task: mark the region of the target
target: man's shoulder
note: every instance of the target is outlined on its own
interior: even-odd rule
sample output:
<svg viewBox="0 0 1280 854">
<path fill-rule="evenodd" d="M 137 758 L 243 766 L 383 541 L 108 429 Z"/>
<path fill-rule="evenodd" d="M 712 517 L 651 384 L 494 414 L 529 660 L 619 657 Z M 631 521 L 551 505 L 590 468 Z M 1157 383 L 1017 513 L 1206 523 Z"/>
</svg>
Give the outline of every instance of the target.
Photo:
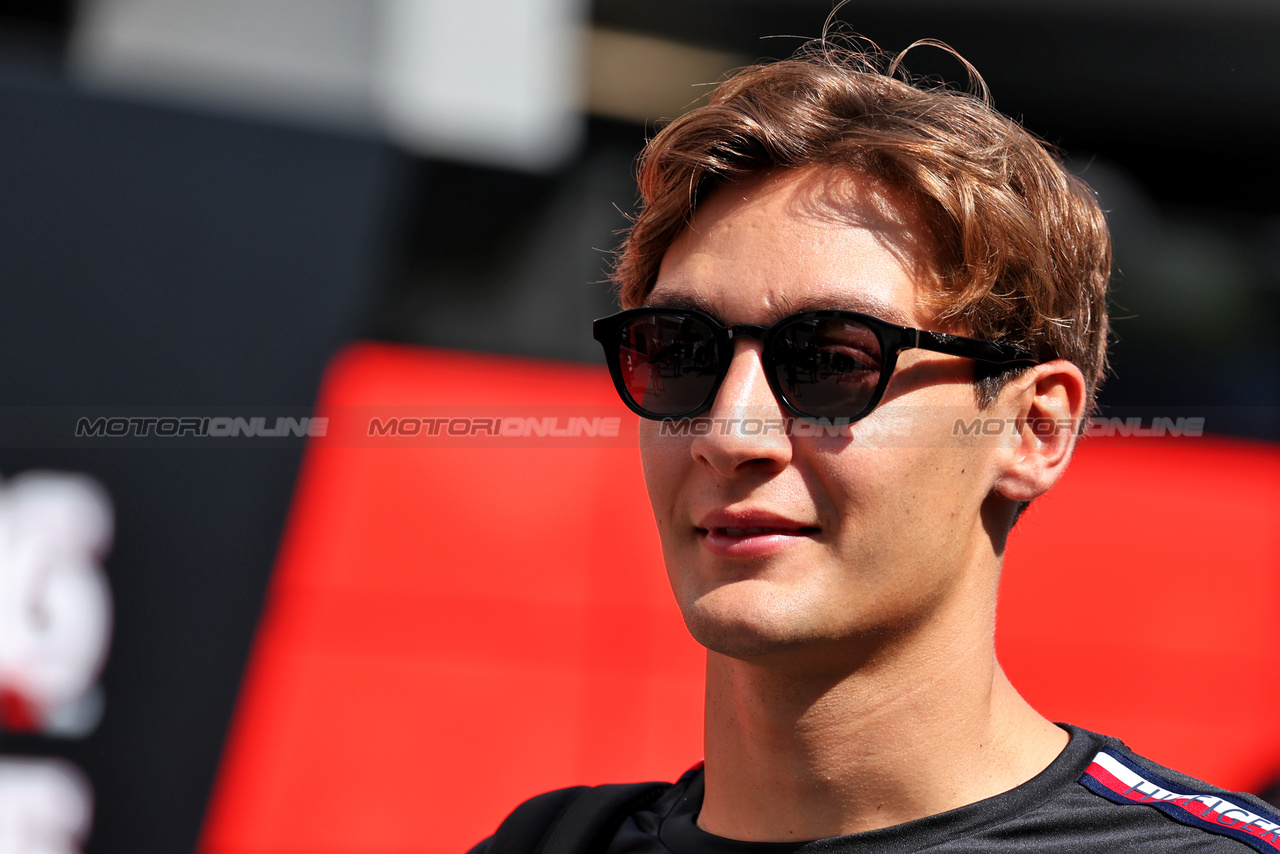
<svg viewBox="0 0 1280 854">
<path fill-rule="evenodd" d="M 1119 740 L 1073 728 L 1073 741 L 1081 737 L 1089 742 L 1092 754 L 1077 781 L 1081 785 L 1073 799 L 1094 816 L 1099 826 L 1123 836 L 1126 850 L 1181 850 L 1168 847 L 1173 839 L 1185 840 L 1192 847 L 1187 850 L 1257 851 L 1280 853 L 1280 815 L 1275 807 L 1250 794 L 1227 790 L 1155 762 L 1130 750 Z M 1083 790 L 1095 796 L 1092 803 L 1077 793 Z"/>
<path fill-rule="evenodd" d="M 1067 725 L 1071 738 L 1065 751 L 1041 774 L 1014 790 L 949 812 L 879 830 L 793 846 L 794 854 L 805 854 L 810 847 L 825 854 L 903 854 L 926 850 L 933 854 L 1013 854 L 1033 850 L 1041 854 L 1076 854 L 1081 851 L 1123 851 L 1129 854 L 1188 852 L 1227 854 L 1280 854 L 1280 820 L 1276 808 L 1249 794 L 1228 791 L 1140 756 L 1116 739 Z M 736 854 L 748 854 L 754 845 L 715 838 L 696 826 L 704 781 L 697 765 L 674 785 L 653 783 L 557 790 L 526 801 L 506 820 L 494 836 L 472 849 L 471 854 L 576 854 L 590 850 L 621 854 L 723 854 L 727 842 Z"/>
<path fill-rule="evenodd" d="M 674 786 L 660 781 L 592 786 L 575 786 L 543 793 L 522 803 L 501 823 L 494 835 L 474 846 L 468 854 L 533 854 L 537 852 L 573 854 L 593 849 L 610 839 L 624 820 L 652 803 Z"/>
</svg>

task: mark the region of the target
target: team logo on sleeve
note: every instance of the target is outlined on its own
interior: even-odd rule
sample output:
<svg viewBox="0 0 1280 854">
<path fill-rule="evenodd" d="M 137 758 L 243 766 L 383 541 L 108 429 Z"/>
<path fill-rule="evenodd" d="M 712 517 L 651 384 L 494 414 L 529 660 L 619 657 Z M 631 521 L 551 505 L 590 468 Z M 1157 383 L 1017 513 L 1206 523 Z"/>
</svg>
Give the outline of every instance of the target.
<svg viewBox="0 0 1280 854">
<path fill-rule="evenodd" d="M 1080 780 L 1086 788 L 1118 804 L 1139 804 L 1155 807 L 1179 822 L 1237 839 L 1266 854 L 1280 853 L 1280 817 L 1226 793 L 1201 792 L 1165 780 L 1117 751 L 1106 749 L 1098 753 Z"/>
</svg>

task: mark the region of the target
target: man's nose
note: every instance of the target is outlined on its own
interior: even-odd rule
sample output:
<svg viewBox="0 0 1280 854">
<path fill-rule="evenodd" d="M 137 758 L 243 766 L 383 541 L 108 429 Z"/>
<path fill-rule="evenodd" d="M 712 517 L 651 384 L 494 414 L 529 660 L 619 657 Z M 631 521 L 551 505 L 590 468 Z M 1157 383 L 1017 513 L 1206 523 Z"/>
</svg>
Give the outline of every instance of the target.
<svg viewBox="0 0 1280 854">
<path fill-rule="evenodd" d="M 788 429 L 789 419 L 770 388 L 763 366 L 761 341 L 740 338 L 735 344 L 733 359 L 709 412 L 703 417 L 711 420 L 710 429 L 697 436 L 690 447 L 695 458 L 719 474 L 727 477 L 742 473 L 743 469 L 774 470 L 784 468 L 791 459 L 791 442 Z"/>
</svg>

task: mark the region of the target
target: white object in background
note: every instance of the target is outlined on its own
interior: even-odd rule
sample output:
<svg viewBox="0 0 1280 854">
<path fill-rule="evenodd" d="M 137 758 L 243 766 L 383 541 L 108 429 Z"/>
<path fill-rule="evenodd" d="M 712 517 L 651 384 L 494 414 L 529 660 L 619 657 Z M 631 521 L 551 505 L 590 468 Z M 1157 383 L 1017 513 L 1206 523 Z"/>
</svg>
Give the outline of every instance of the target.
<svg viewBox="0 0 1280 854">
<path fill-rule="evenodd" d="M 75 78 L 92 88 L 179 103 L 186 103 L 328 127 L 372 129 L 371 78 L 378 11 L 377 0 L 80 0 L 68 52 L 69 65 Z"/>
<path fill-rule="evenodd" d="M 54 731 L 66 735 L 81 735 L 95 727 L 100 697 L 91 691 L 107 652 L 111 627 L 111 595 L 100 563 L 112 540 L 113 520 L 109 500 L 99 484 L 84 476 L 38 472 L 18 476 L 0 486 L 0 687 L 7 727 Z"/>
<path fill-rule="evenodd" d="M 54 760 L 0 759 L 0 854 L 75 854 L 80 851 L 89 830 L 92 812 L 92 798 L 90 788 L 79 771 L 66 763 Z"/>
<path fill-rule="evenodd" d="M 547 170 L 562 164 L 576 151 L 585 133 L 582 113 L 587 11 L 585 0 L 487 0 L 481 3 L 452 0 L 384 0 L 374 92 L 389 134 L 401 145 L 421 153 L 528 170 Z"/>
<path fill-rule="evenodd" d="M 496 166 L 539 171 L 559 167 L 580 147 L 584 134 L 587 0 L 138 0 L 81 0 L 68 52 L 73 77 L 95 89 L 365 132 L 377 129 L 412 152 Z"/>
</svg>

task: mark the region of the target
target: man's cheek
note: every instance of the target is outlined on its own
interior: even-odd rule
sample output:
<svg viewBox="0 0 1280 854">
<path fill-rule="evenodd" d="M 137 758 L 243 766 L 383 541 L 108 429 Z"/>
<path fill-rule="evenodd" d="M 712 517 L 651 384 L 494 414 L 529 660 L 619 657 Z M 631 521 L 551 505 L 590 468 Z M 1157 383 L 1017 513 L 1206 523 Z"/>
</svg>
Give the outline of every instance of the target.
<svg viewBox="0 0 1280 854">
<path fill-rule="evenodd" d="M 691 456 L 686 443 L 681 445 L 668 438 L 646 437 L 642 426 L 641 439 L 641 454 L 643 474 L 655 515 L 662 519 L 666 507 L 675 501 Z"/>
</svg>

